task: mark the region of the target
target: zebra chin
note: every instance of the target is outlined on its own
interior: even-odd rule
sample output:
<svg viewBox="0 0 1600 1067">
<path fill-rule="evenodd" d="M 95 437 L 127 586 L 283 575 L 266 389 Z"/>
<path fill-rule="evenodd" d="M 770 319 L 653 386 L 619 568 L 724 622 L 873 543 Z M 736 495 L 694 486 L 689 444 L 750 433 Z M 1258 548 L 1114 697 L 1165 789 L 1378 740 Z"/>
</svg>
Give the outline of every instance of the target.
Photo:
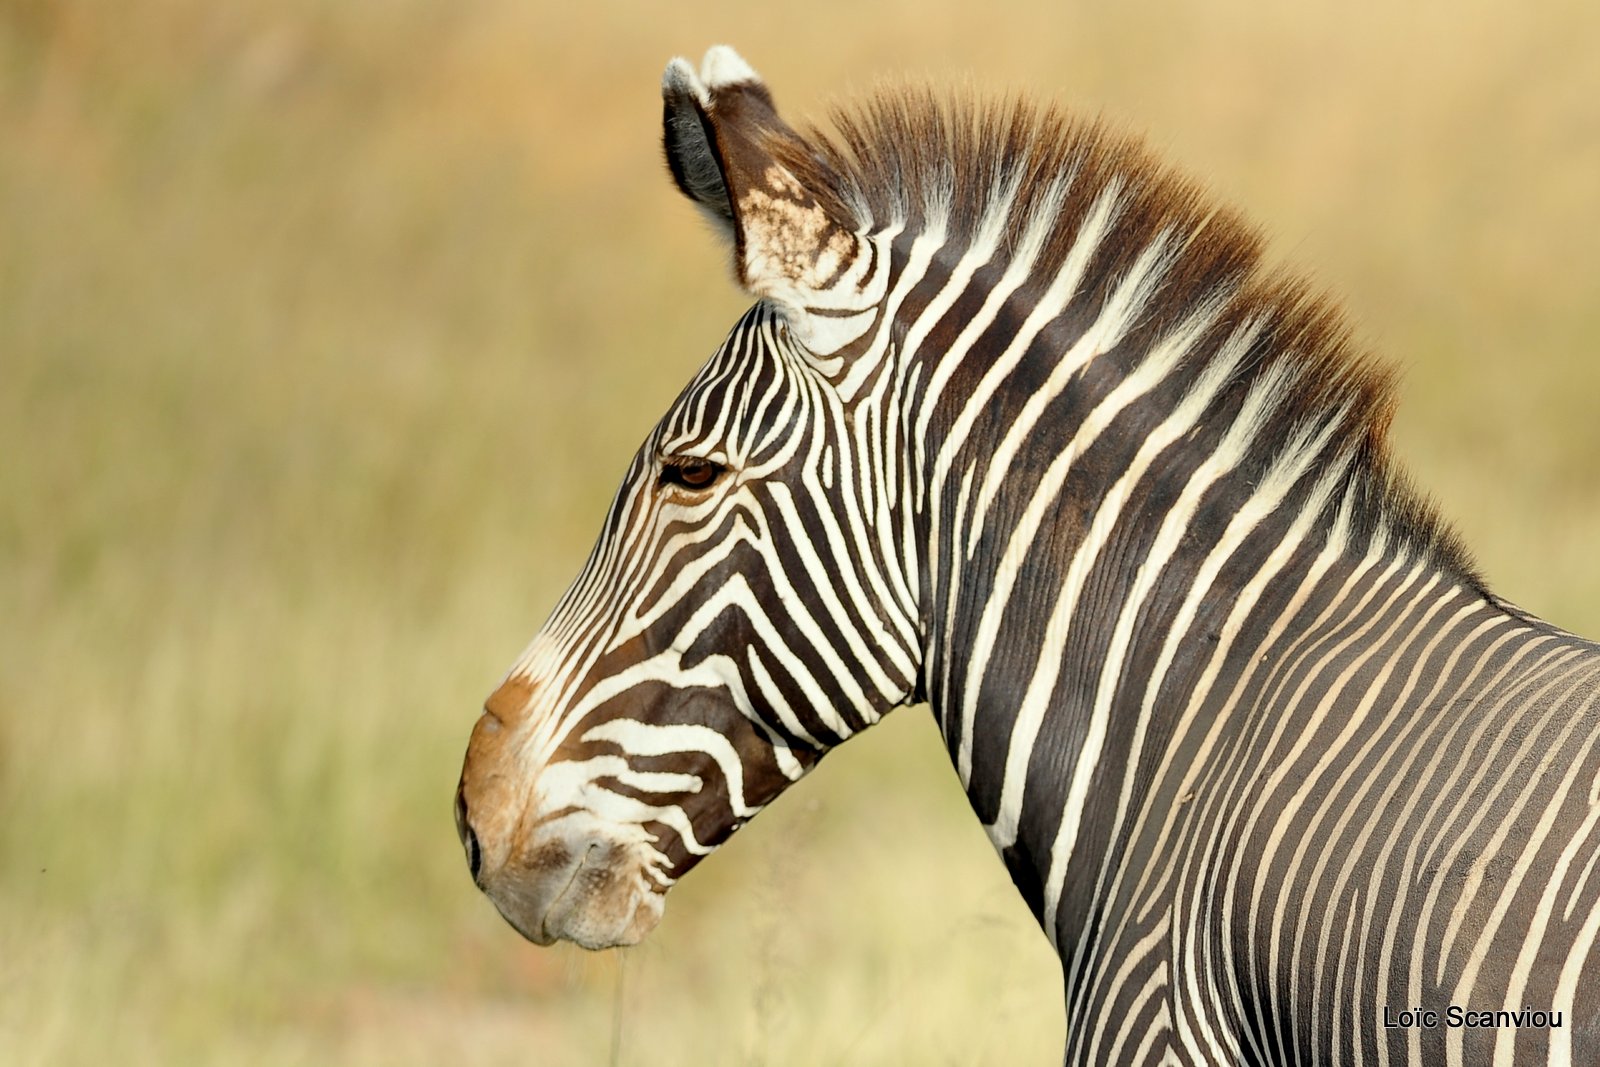
<svg viewBox="0 0 1600 1067">
<path fill-rule="evenodd" d="M 653 930 L 662 917 L 663 894 L 650 888 L 642 867 L 629 848 L 596 838 L 569 840 L 554 837 L 524 852 L 516 853 L 496 870 L 479 872 L 479 885 L 508 923 L 533 944 L 548 945 L 565 940 L 590 950 L 635 945 Z"/>
</svg>

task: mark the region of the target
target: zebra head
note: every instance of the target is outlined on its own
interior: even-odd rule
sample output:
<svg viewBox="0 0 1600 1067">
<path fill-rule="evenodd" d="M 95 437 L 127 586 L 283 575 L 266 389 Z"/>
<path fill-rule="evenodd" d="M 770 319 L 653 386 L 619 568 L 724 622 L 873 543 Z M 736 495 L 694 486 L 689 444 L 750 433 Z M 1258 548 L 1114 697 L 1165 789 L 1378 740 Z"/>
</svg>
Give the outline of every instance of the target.
<svg viewBox="0 0 1600 1067">
<path fill-rule="evenodd" d="M 766 86 L 734 51 L 717 47 L 697 73 L 681 59 L 669 64 L 663 82 L 665 154 L 677 186 L 733 240 L 736 275 L 759 300 L 651 432 L 625 475 L 588 562 L 520 660 L 488 700 L 471 736 L 456 801 L 457 823 L 474 879 L 513 926 L 538 944 L 564 939 L 592 948 L 635 943 L 657 924 L 667 888 L 838 743 L 912 696 L 920 654 L 893 400 L 900 384 L 875 346 L 884 267 L 877 237 L 858 232 L 797 179 L 789 161 L 810 158 L 805 140 L 778 118 Z"/>
</svg>

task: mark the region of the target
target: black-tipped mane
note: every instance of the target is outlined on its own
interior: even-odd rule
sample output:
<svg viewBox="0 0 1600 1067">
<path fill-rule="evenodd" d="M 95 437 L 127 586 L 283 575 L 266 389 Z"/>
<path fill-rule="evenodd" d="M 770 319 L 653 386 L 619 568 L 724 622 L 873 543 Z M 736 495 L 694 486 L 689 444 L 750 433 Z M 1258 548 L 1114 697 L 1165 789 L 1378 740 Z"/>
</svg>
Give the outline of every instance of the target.
<svg viewBox="0 0 1600 1067">
<path fill-rule="evenodd" d="M 983 102 L 966 93 L 947 97 L 923 86 L 882 89 L 864 103 L 831 114 L 832 131 L 811 127 L 798 139 L 772 139 L 770 151 L 840 224 L 868 233 L 899 225 L 911 233 L 939 227 L 950 255 L 958 255 L 976 239 L 997 204 L 1009 202 L 995 261 L 1008 260 L 1037 217 L 1055 217 L 1034 261 L 1032 276 L 1047 280 L 1061 269 L 1096 199 L 1114 182 L 1121 185 L 1114 235 L 1095 254 L 1094 276 L 1116 278 L 1164 231 L 1182 246 L 1144 318 L 1173 324 L 1223 287 L 1233 290 L 1222 317 L 1227 321 L 1258 320 L 1271 343 L 1243 373 L 1256 375 L 1285 360 L 1294 382 L 1290 411 L 1310 416 L 1343 409 L 1342 434 L 1357 454 L 1358 496 L 1371 506 L 1357 521 L 1380 521 L 1476 587 L 1482 586 L 1469 555 L 1455 534 L 1391 460 L 1386 439 L 1395 400 L 1395 377 L 1390 367 L 1355 342 L 1339 304 L 1298 276 L 1264 262 L 1262 233 L 1176 168 L 1157 157 L 1142 140 L 1097 119 L 1079 119 L 1054 106 L 1041 107 L 1026 101 Z"/>
</svg>

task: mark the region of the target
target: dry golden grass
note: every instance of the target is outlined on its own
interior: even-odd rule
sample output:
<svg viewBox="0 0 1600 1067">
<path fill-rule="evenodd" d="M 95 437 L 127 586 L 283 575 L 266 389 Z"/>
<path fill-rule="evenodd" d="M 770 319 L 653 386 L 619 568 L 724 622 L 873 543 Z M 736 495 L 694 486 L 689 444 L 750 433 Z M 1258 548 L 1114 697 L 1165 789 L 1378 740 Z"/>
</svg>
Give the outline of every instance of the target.
<svg viewBox="0 0 1600 1067">
<path fill-rule="evenodd" d="M 530 5 L 509 0 L 328 4 L 0 0 L 0 1062 L 10 1063 L 606 1063 L 620 1034 L 620 1063 L 1051 1063 L 1062 1038 L 1055 963 L 967 811 L 924 712 L 905 712 L 844 750 L 677 889 L 655 940 L 623 956 L 525 946 L 470 886 L 454 837 L 449 800 L 474 711 L 577 567 L 630 450 L 741 309 L 721 250 L 670 188 L 657 158 L 658 75 L 667 57 L 725 40 L 742 48 L 796 115 L 894 70 L 1050 94 L 1126 118 L 1270 227 L 1281 252 L 1345 295 L 1363 332 L 1408 370 L 1397 449 L 1460 525 L 1498 590 L 1567 626 L 1600 634 L 1600 364 L 1600 196 L 1600 15 L 1590 4 L 1267 7 L 1255 3 L 983 6 L 817 2 L 783 15 L 750 4 Z"/>
</svg>

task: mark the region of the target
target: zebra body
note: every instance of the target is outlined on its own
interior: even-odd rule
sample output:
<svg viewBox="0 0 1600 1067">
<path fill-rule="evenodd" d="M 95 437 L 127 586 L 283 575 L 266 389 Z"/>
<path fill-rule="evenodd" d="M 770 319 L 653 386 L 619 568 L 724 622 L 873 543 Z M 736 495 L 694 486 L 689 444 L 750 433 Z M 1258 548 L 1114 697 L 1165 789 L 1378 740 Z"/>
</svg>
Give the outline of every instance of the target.
<svg viewBox="0 0 1600 1067">
<path fill-rule="evenodd" d="M 1596 1058 L 1600 984 L 1584 977 L 1600 923 L 1598 650 L 1490 595 L 1449 533 L 1394 472 L 1385 452 L 1388 379 L 1352 349 L 1333 309 L 1263 270 L 1256 237 L 1124 137 L 1021 105 L 987 109 L 900 91 L 838 118 L 838 139 L 790 129 L 755 73 L 729 49 L 713 49 L 699 73 L 675 60 L 664 81 L 666 157 L 681 189 L 732 239 L 737 277 L 759 301 L 655 428 L 626 475 L 588 563 L 474 728 L 456 808 L 474 877 L 522 934 L 598 947 L 636 942 L 659 918 L 664 891 L 830 749 L 902 703 L 929 702 L 973 807 L 1064 964 L 1069 1063 L 1584 1063 Z"/>
</svg>

